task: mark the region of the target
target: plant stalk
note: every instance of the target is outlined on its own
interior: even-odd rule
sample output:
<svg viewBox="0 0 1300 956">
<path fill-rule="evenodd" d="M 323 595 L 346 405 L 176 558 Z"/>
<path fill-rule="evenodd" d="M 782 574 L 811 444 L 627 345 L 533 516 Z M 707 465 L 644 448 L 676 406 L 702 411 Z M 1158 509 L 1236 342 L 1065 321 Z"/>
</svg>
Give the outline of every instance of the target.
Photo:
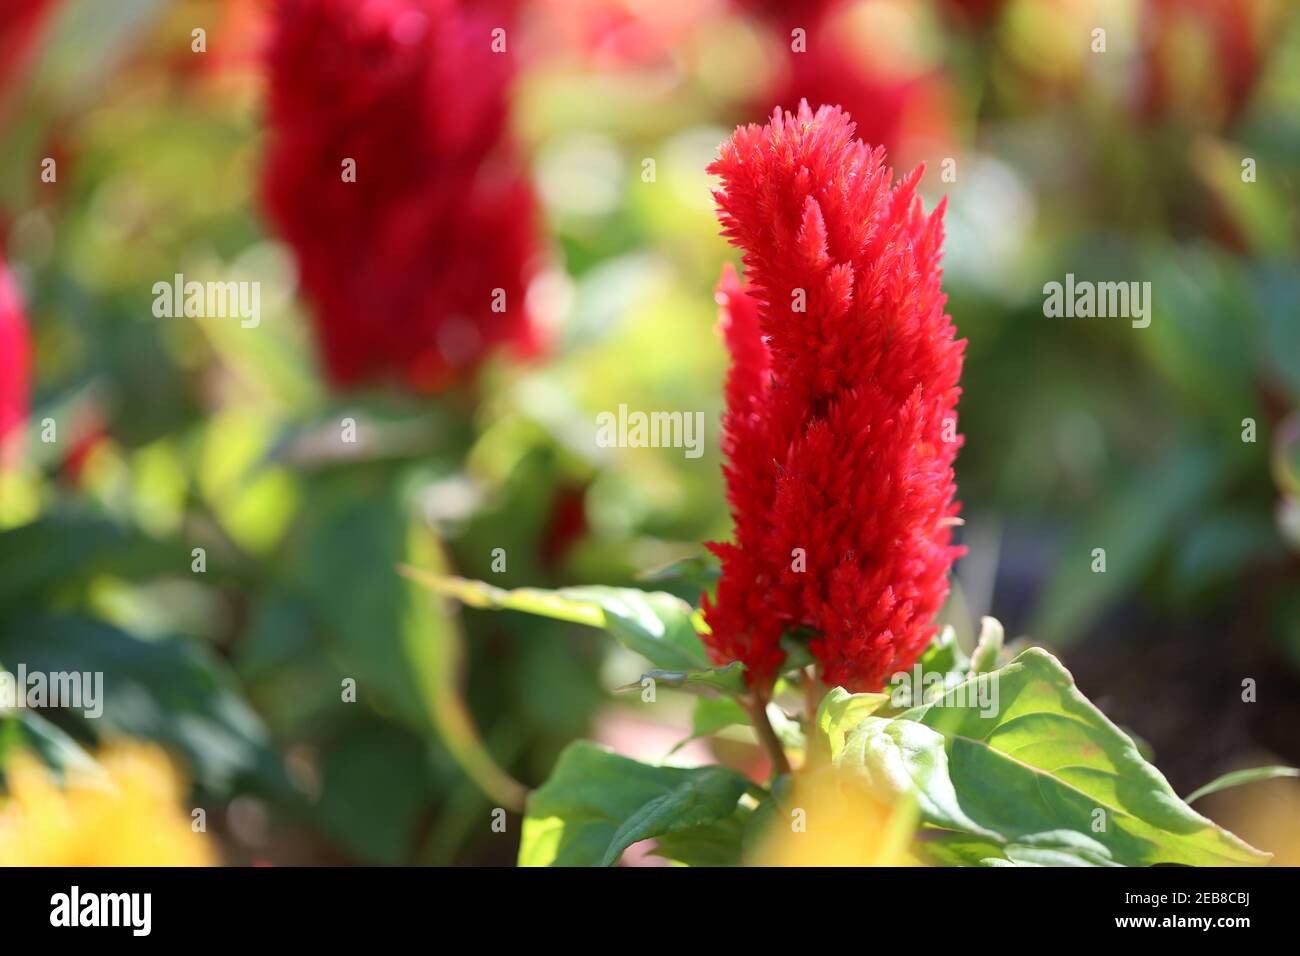
<svg viewBox="0 0 1300 956">
<path fill-rule="evenodd" d="M 757 693 L 747 698 L 746 705 L 752 724 L 772 763 L 772 773 L 773 777 L 791 773 L 791 768 L 783 747 L 773 728 L 766 712 L 767 700 Z"/>
</svg>

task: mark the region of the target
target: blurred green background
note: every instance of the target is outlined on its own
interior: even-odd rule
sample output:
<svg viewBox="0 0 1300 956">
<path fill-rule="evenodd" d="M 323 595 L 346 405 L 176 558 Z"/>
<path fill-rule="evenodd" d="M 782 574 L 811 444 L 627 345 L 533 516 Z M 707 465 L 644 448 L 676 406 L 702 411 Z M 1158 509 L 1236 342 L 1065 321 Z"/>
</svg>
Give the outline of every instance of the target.
<svg viewBox="0 0 1300 956">
<path fill-rule="evenodd" d="M 966 350 L 958 475 L 968 548 L 946 616 L 966 642 L 982 613 L 1061 653 L 1087 695 L 1146 742 L 1179 793 L 1241 764 L 1300 761 L 1300 316 L 1296 202 L 1300 176 L 1300 11 L 1294 3 L 1197 0 L 865 0 L 840 4 L 542 0 L 521 4 L 512 121 L 542 201 L 550 264 L 529 293 L 550 327 L 545 354 L 527 363 L 497 358 L 470 385 L 433 397 L 380 388 L 337 394 L 321 378 L 290 255 L 275 239 L 258 204 L 267 4 L 253 0 L 73 0 L 54 4 L 0 104 L 0 242 L 26 302 L 35 344 L 30 425 L 22 460 L 0 472 L 0 661 L 106 671 L 110 696 L 103 721 L 5 716 L 6 732 L 58 754 L 115 733 L 159 741 L 183 760 L 228 862 L 510 863 L 518 826 L 493 834 L 488 817 L 515 780 L 538 785 L 565 743 L 587 734 L 637 756 L 660 759 L 691 727 L 686 704 L 644 708 L 605 692 L 638 676 L 639 666 L 592 632 L 559 623 L 441 608 L 396 572 L 401 561 L 510 585 L 620 584 L 730 534 L 717 446 L 724 362 L 712 289 L 732 251 L 718 235 L 705 167 L 729 131 L 803 95 L 844 104 L 900 170 L 924 161 L 927 204 L 948 195 L 945 290 Z M 179 272 L 261 281 L 262 325 L 153 318 L 151 286 Z M 618 408 L 703 411 L 708 425 L 701 459 L 670 449 L 599 449 L 594 416 Z M 1042 286 L 1070 274 L 1095 281 L 1150 281 L 1152 323 L 1045 317 Z M 355 417 L 368 439 L 342 452 L 334 438 L 340 418 Z M 790 53 L 791 31 L 809 24 L 807 53 Z M 1243 678 L 1259 683 L 1258 703 L 1240 706 Z M 191 29 L 208 30 L 208 52 L 191 53 Z M 357 681 L 358 703 L 340 704 L 343 679 Z M 58 160 L 57 183 L 40 181 L 43 158 Z M 42 419 L 58 422 L 57 441 L 39 440 Z M 1093 573 L 1094 548 L 1106 549 L 1106 573 Z"/>
</svg>

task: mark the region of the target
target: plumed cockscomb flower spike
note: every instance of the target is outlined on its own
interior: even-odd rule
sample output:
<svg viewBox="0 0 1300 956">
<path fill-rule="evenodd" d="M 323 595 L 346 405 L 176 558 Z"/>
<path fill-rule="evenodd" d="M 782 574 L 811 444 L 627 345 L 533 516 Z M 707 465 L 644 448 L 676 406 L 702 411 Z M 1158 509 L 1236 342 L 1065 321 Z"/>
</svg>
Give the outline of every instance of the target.
<svg viewBox="0 0 1300 956">
<path fill-rule="evenodd" d="M 491 350 L 506 343 L 527 354 L 537 346 L 524 296 L 537 247 L 535 196 L 506 130 L 513 54 L 493 49 L 495 28 L 512 23 L 513 0 L 282 0 L 276 6 L 269 56 L 269 130 L 263 192 L 272 220 L 296 253 L 303 290 L 311 305 L 319 345 L 332 382 L 343 387 L 383 379 L 419 390 L 434 390 L 464 379 Z"/>
<path fill-rule="evenodd" d="M 27 417 L 30 352 L 29 332 L 18 292 L 4 265 L 0 261 L 0 467 L 4 467 L 17 456 L 16 440 Z"/>
<path fill-rule="evenodd" d="M 783 660 L 781 633 L 807 635 L 825 681 L 858 691 L 879 689 L 891 673 L 910 667 L 934 634 L 933 620 L 947 594 L 947 573 L 961 550 L 950 542 L 957 513 L 953 464 L 957 452 L 956 413 L 964 340 L 956 340 L 940 286 L 943 204 L 927 217 L 915 192 L 921 169 L 893 184 L 882 154 L 854 138 L 854 125 L 841 109 L 801 105 L 795 114 L 776 111 L 767 126 L 739 127 L 709 171 L 722 178 L 716 195 L 725 235 L 742 248 L 748 287 L 726 272 L 719 290 L 725 336 L 733 359 L 724 424 L 725 475 L 735 527 L 735 542 L 710 545 L 724 565 L 715 602 L 706 602 L 710 649 L 718 662 L 740 659 L 756 687 L 767 687 Z"/>
</svg>

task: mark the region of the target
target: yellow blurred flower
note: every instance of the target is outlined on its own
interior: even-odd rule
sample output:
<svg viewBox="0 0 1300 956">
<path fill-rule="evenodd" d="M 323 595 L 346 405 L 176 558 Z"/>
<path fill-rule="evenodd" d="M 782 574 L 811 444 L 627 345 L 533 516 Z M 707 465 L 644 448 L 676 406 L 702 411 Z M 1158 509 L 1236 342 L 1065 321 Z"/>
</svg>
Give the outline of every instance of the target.
<svg viewBox="0 0 1300 956">
<path fill-rule="evenodd" d="M 1300 781 L 1292 779 L 1277 779 L 1238 787 L 1213 795 L 1197 808 L 1252 845 L 1275 855 L 1270 865 L 1281 867 L 1300 867 Z"/>
<path fill-rule="evenodd" d="M 159 749 L 137 744 L 119 744 L 106 748 L 97 759 L 104 774 L 71 772 L 61 787 L 44 765 L 27 753 L 15 753 L 6 765 L 7 794 L 0 796 L 0 866 L 130 866 L 137 865 L 196 866 L 216 864 L 215 849 L 204 834 L 192 831 L 190 816 L 183 809 L 184 787 L 172 764 Z"/>
<path fill-rule="evenodd" d="M 830 769 L 797 774 L 791 791 L 772 823 L 754 861 L 758 866 L 923 866 L 909 851 L 917 820 L 914 807 L 901 803 L 891 807 L 877 799 L 855 782 Z"/>
</svg>

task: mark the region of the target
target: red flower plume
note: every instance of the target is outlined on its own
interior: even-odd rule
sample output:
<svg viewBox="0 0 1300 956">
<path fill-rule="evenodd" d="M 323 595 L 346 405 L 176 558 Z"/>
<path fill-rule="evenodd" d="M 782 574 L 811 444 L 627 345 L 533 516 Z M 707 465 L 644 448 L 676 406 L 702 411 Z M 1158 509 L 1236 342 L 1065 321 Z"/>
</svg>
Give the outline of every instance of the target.
<svg viewBox="0 0 1300 956">
<path fill-rule="evenodd" d="M 735 527 L 735 543 L 710 544 L 724 565 L 715 603 L 705 602 L 711 652 L 718 663 L 740 659 L 756 687 L 768 687 L 785 654 L 779 644 L 783 632 L 806 635 L 826 681 L 856 690 L 877 690 L 889 675 L 912 664 L 934 635 L 933 619 L 947 595 L 947 572 L 961 550 L 949 541 L 959 506 L 955 501 L 956 413 L 964 340 L 956 340 L 940 286 L 943 203 L 927 217 L 915 192 L 920 168 L 894 185 L 882 153 L 854 138 L 854 124 L 839 108 L 823 107 L 814 114 L 804 101 L 796 114 L 775 111 L 769 125 L 739 127 L 709 170 L 723 181 L 715 194 L 725 235 L 743 250 L 748 289 L 728 270 L 719 288 L 723 330 L 731 356 L 724 425 L 725 476 Z"/>
<path fill-rule="evenodd" d="M 531 348 L 532 336 L 524 301 L 529 265 L 535 251 L 535 198 L 506 137 L 507 93 L 513 70 L 510 53 L 493 51 L 493 42 L 513 44 L 510 27 L 510 2 L 467 3 L 461 0 L 282 0 L 277 9 L 270 51 L 269 136 L 264 192 L 271 216 L 297 255 L 302 286 L 312 305 L 318 339 L 330 377 L 340 386 L 387 378 L 420 390 L 437 389 L 467 374 L 492 348 L 505 343 Z M 344 163 L 355 163 L 355 181 L 346 181 Z"/>
<path fill-rule="evenodd" d="M 28 385 L 30 358 L 29 334 L 20 299 L 4 265 L 0 261 L 0 446 L 5 444 L 10 437 L 25 421 L 27 413 Z M 0 447 L 0 466 L 5 463 L 4 448 Z"/>
<path fill-rule="evenodd" d="M 8 0 L 0 5 L 0 90 L 23 68 L 32 44 L 40 27 L 46 10 L 49 6 L 49 0 Z"/>
<path fill-rule="evenodd" d="M 770 83 L 765 84 L 756 99 L 762 103 L 810 101 L 837 105 L 856 118 L 859 137 L 885 148 L 895 158 L 904 150 L 930 152 L 953 138 L 949 87 L 938 68 L 882 54 L 872 47 L 878 45 L 881 26 L 871 21 L 873 5 L 847 0 L 740 0 L 741 4 L 770 25 L 774 47 L 785 51 Z M 802 47 L 795 49 L 793 30 L 801 30 Z"/>
</svg>

